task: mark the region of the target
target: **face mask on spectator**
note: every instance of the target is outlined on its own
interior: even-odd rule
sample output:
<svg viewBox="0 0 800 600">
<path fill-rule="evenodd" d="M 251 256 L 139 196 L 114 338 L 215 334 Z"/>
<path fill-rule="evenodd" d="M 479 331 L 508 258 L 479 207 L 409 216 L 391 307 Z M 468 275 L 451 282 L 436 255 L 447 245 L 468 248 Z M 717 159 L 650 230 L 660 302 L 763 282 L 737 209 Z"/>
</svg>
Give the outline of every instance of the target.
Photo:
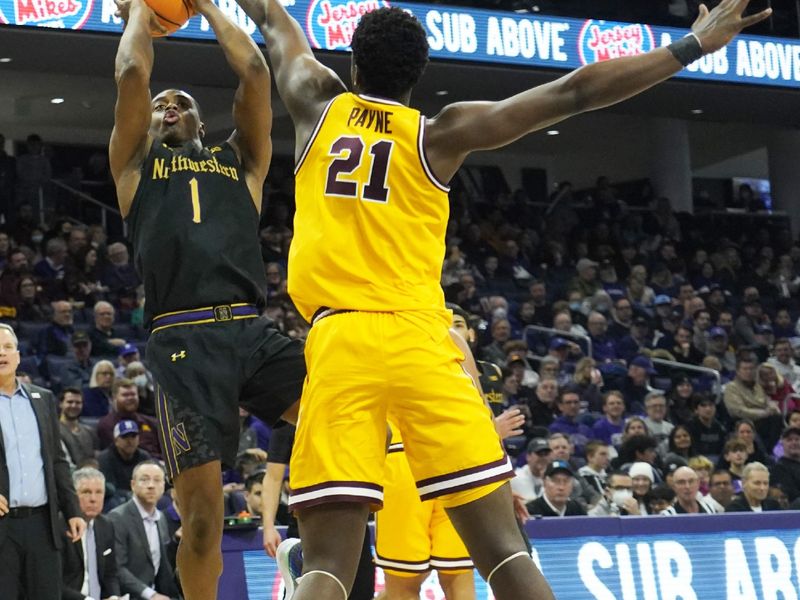
<svg viewBox="0 0 800 600">
<path fill-rule="evenodd" d="M 495 309 L 494 309 L 492 313 L 493 320 L 501 319 L 505 319 L 507 316 L 507 310 L 504 308 L 500 307 Z"/>
<path fill-rule="evenodd" d="M 570 310 L 574 312 L 580 312 L 582 307 L 582 303 L 579 301 L 575 301 L 577 302 L 571 302 L 569 305 Z"/>
<path fill-rule="evenodd" d="M 38 244 L 42 242 L 43 238 L 43 236 L 41 235 L 34 235 L 31 237 L 31 241 L 35 244 Z"/>
<path fill-rule="evenodd" d="M 612 502 L 618 507 L 622 507 L 627 500 L 633 497 L 633 494 L 631 490 L 615 490 L 612 495 Z"/>
<path fill-rule="evenodd" d="M 133 380 L 137 387 L 141 388 L 145 388 L 146 387 L 148 382 L 147 377 L 145 374 L 141 374 L 134 377 Z"/>
</svg>

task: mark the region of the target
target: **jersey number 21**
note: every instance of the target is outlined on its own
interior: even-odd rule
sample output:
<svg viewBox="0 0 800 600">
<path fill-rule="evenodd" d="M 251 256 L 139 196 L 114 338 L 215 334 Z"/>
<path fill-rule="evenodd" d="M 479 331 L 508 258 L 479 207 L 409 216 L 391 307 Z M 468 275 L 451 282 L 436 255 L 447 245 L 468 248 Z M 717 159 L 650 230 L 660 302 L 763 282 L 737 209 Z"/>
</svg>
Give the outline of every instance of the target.
<svg viewBox="0 0 800 600">
<path fill-rule="evenodd" d="M 325 195 L 352 198 L 360 198 L 367 201 L 383 203 L 387 203 L 390 191 L 386 184 L 389 164 L 394 142 L 386 140 L 381 140 L 374 143 L 369 147 L 368 153 L 371 157 L 371 166 L 368 181 L 359 189 L 359 182 L 350 177 L 361 165 L 364 154 L 365 145 L 361 137 L 349 136 L 341 136 L 331 146 L 330 155 L 335 157 L 329 166 L 327 175 L 325 191 Z"/>
</svg>

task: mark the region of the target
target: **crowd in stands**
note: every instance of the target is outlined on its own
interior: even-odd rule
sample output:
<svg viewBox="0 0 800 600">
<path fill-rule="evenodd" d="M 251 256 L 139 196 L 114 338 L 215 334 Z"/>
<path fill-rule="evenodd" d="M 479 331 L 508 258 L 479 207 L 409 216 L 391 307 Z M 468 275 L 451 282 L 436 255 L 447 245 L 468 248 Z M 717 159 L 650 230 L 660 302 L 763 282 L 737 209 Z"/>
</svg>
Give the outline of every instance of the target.
<svg viewBox="0 0 800 600">
<path fill-rule="evenodd" d="M 746 227 L 710 229 L 700 218 L 673 212 L 667 199 L 643 195 L 649 208 L 632 210 L 604 177 L 582 195 L 563 184 L 548 203 L 533 203 L 522 191 L 478 199 L 454 185 L 442 276 L 445 299 L 466 309 L 477 334 L 472 350 L 478 359 L 500 366 L 499 390 L 489 396 L 496 412 L 516 407 L 527 417 L 523 435 L 505 441 L 519 468 L 512 485 L 532 513 L 546 516 L 652 514 L 800 508 L 800 366 L 794 361 L 800 351 L 800 247 L 786 227 L 753 218 Z M 3 176 L 0 197 L 8 200 L 9 225 L 0 230 L 0 320 L 13 326 L 21 342 L 20 376 L 51 389 L 60 397 L 62 447 L 77 473 L 103 474 L 103 511 L 126 510 L 139 491 L 163 511 L 173 543 L 180 537 L 179 511 L 155 466 L 161 457 L 155 411 L 155 383 L 147 367 L 143 288 L 132 262 L 128 243 L 96 224 L 86 226 L 65 215 L 44 226 Z M 267 284 L 265 313 L 288 335 L 304 338 L 309 326 L 295 312 L 285 287 L 293 208 L 290 170 L 283 180 L 272 180 L 260 236 Z M 238 464 L 224 474 L 227 514 L 260 513 L 260 485 L 271 430 L 242 409 Z M 148 466 L 149 486 L 139 483 L 139 466 Z"/>
<path fill-rule="evenodd" d="M 695 216 L 674 213 L 665 198 L 654 198 L 648 211 L 631 210 L 604 178 L 582 197 L 559 191 L 545 208 L 534 207 L 521 193 L 500 196 L 493 202 L 473 202 L 463 195 L 454 197 L 442 281 L 447 299 L 471 312 L 479 336 L 473 350 L 478 358 L 502 367 L 502 393 L 494 398 L 500 410 L 515 407 L 526 415 L 525 439 L 506 444 L 511 454 L 519 450 L 516 486 L 529 503 L 529 510 L 541 515 L 720 512 L 730 505 L 756 510 L 800 505 L 800 367 L 796 363 L 800 342 L 797 318 L 800 250 L 787 228 L 754 218 L 744 228 L 710 230 Z M 750 480 L 758 482 L 759 493 L 751 493 Z M 712 474 L 719 482 L 717 492 L 711 484 Z"/>
</svg>

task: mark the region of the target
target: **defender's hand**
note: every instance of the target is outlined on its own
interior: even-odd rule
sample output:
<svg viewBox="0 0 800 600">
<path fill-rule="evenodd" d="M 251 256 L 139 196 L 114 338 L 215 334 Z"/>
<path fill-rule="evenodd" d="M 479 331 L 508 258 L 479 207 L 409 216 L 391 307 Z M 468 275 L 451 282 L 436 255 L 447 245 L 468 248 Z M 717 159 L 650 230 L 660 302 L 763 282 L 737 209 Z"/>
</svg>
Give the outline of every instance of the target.
<svg viewBox="0 0 800 600">
<path fill-rule="evenodd" d="M 705 5 L 700 5 L 700 13 L 692 27 L 692 31 L 700 41 L 704 54 L 713 53 L 728 44 L 742 30 L 766 19 L 772 14 L 772 9 L 768 8 L 758 13 L 746 17 L 742 16 L 750 1 L 751 0 L 724 0 L 710 12 Z"/>
<path fill-rule="evenodd" d="M 509 437 L 522 434 L 523 430 L 521 429 L 525 422 L 525 417 L 518 408 L 511 408 L 494 418 L 494 425 L 497 432 L 501 439 L 505 439 Z"/>
<path fill-rule="evenodd" d="M 513 500 L 513 504 L 516 517 L 520 523 L 525 523 L 530 517 L 524 498 L 520 495 L 512 492 Z"/>
</svg>

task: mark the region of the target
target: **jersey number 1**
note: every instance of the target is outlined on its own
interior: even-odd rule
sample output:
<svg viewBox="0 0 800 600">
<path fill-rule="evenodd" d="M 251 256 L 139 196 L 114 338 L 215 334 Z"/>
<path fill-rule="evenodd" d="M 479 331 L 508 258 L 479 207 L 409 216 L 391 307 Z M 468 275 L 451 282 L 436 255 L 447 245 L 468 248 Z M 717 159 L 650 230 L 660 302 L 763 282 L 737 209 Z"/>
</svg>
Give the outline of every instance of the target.
<svg viewBox="0 0 800 600">
<path fill-rule="evenodd" d="M 196 178 L 192 178 L 189 182 L 193 212 L 193 216 L 192 221 L 195 223 L 200 223 L 201 221 L 200 205 L 199 194 L 199 188 L 198 183 Z"/>
<path fill-rule="evenodd" d="M 360 137 L 344 136 L 337 139 L 331 146 L 330 155 L 335 157 L 328 169 L 325 191 L 325 195 L 354 198 L 359 198 L 359 182 L 348 178 L 340 179 L 340 175 L 351 175 L 358 169 L 361 164 L 364 148 L 364 142 Z M 369 153 L 373 157 L 368 182 L 364 184 L 361 193 L 361 198 L 368 201 L 384 203 L 388 202 L 389 190 L 386 185 L 389 163 L 394 142 L 385 140 L 376 141 L 369 149 Z"/>
</svg>

